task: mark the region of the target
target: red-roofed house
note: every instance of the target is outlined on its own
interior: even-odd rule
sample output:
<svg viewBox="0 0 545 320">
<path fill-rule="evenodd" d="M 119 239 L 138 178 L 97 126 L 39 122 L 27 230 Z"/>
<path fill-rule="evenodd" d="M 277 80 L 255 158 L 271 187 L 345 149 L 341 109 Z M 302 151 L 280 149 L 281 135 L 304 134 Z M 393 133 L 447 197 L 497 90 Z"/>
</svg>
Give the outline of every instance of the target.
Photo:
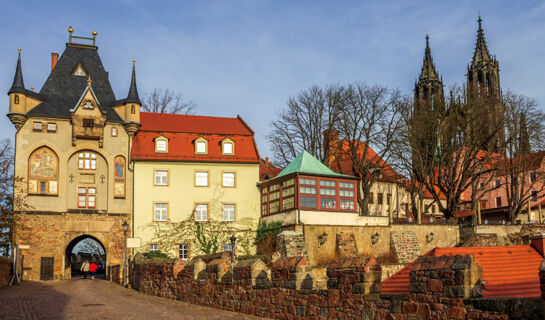
<svg viewBox="0 0 545 320">
<path fill-rule="evenodd" d="M 203 253 L 194 237 L 166 241 L 162 238 L 165 233 L 158 230 L 166 230 L 176 222 L 191 219 L 198 223 L 225 222 L 231 230 L 256 230 L 259 218 L 259 192 L 256 185 L 259 181 L 260 158 L 252 130 L 241 117 L 231 118 L 152 113 L 140 113 L 141 127 L 133 142 L 131 155 L 134 162 L 134 173 L 135 193 L 134 214 L 135 236 L 142 238 L 145 249 L 152 251 L 156 250 L 173 253 L 183 259 Z M 229 235 L 220 235 L 219 251 L 230 249 Z"/>
<path fill-rule="evenodd" d="M 483 285 L 482 296 L 486 298 L 541 298 L 539 274 L 539 267 L 543 258 L 543 236 L 532 239 L 532 245 L 477 247 L 466 247 L 436 248 L 428 252 L 425 256 L 462 255 L 473 255 L 478 262 L 482 270 Z M 409 275 L 414 263 L 413 262 L 387 279 L 382 283 L 382 294 L 409 294 Z"/>
</svg>

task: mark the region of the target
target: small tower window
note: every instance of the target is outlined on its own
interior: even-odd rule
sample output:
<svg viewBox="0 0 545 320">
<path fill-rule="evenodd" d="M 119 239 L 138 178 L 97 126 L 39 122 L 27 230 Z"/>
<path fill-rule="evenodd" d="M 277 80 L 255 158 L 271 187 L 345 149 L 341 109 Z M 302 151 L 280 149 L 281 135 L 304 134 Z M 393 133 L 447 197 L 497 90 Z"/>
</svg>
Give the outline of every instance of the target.
<svg viewBox="0 0 545 320">
<path fill-rule="evenodd" d="M 18 95 L 14 95 L 14 104 L 19 104 L 19 96 Z"/>
<path fill-rule="evenodd" d="M 133 105 L 131 105 L 131 114 L 135 114 L 135 106 Z"/>
<path fill-rule="evenodd" d="M 111 133 L 112 137 L 117 137 L 118 134 L 117 127 L 112 127 Z"/>
</svg>

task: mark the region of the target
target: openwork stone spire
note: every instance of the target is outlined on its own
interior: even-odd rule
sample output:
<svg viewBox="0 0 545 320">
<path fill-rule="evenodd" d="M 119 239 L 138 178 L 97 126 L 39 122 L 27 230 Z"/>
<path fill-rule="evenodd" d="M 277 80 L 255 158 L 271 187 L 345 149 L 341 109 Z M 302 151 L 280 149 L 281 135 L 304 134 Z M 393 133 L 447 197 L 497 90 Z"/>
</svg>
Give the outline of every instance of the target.
<svg viewBox="0 0 545 320">
<path fill-rule="evenodd" d="M 430 47 L 429 44 L 429 37 L 430 36 L 426 35 L 426 44 L 425 53 L 422 66 L 421 73 L 419 79 L 420 81 L 425 80 L 439 80 L 439 77 L 434 65 Z"/>
</svg>

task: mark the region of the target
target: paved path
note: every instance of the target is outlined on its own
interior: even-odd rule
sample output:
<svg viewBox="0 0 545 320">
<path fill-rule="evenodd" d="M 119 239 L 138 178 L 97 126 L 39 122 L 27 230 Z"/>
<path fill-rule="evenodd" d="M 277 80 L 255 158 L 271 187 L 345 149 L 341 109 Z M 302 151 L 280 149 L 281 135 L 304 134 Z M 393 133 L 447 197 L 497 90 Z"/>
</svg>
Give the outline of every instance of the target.
<svg viewBox="0 0 545 320">
<path fill-rule="evenodd" d="M 93 319 L 143 319 L 147 320 L 164 319 L 261 319 L 252 316 L 195 305 L 142 294 L 136 291 L 128 289 L 104 280 L 75 279 L 63 281 L 25 282 L 19 286 L 0 289 L 0 319 L 74 319 L 78 320 Z"/>
</svg>

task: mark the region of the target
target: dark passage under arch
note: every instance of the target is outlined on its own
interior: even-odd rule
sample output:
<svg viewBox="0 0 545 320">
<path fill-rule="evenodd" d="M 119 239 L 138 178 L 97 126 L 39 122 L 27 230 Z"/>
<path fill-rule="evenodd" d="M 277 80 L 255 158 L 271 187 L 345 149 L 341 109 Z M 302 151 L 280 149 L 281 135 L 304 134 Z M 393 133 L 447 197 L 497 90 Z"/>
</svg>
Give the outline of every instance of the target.
<svg viewBox="0 0 545 320">
<path fill-rule="evenodd" d="M 65 278 L 69 278 L 84 275 L 80 270 L 82 262 L 86 260 L 90 263 L 95 262 L 99 267 L 97 273 L 97 277 L 104 279 L 106 263 L 106 250 L 102 242 L 95 237 L 90 235 L 82 235 L 73 239 L 67 246 L 65 250 Z"/>
</svg>

